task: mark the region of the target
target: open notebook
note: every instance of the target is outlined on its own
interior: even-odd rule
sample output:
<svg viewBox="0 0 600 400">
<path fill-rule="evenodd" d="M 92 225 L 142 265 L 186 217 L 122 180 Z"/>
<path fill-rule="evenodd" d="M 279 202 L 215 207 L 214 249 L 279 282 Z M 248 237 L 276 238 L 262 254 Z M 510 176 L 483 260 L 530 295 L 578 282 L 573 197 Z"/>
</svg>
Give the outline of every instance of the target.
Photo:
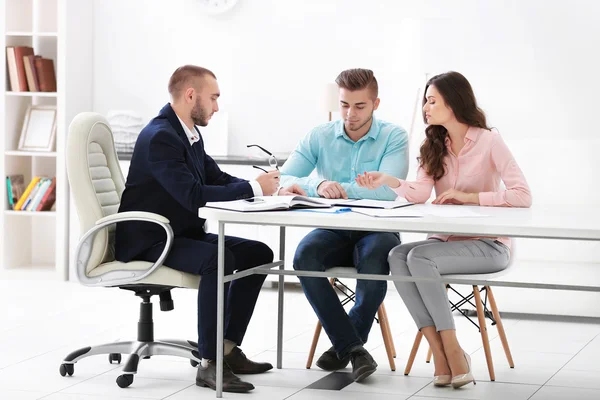
<svg viewBox="0 0 600 400">
<path fill-rule="evenodd" d="M 230 201 L 220 202 L 210 202 L 206 203 L 206 207 L 245 212 L 283 210 L 303 208 L 329 208 L 331 205 L 318 199 L 297 195 L 295 196 L 267 196 L 255 197 L 250 199 Z"/>
</svg>

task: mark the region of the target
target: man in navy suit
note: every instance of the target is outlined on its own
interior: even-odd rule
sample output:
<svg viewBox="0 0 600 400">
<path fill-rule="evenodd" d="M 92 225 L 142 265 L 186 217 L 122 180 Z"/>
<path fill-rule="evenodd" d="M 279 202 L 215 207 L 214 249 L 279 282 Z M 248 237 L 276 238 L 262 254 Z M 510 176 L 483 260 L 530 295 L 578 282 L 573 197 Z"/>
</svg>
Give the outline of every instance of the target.
<svg viewBox="0 0 600 400">
<path fill-rule="evenodd" d="M 264 195 L 306 194 L 297 185 L 279 189 L 279 170 L 259 175 L 254 182 L 233 177 L 221 171 L 213 159 L 205 153 L 202 137 L 196 126 L 207 126 L 211 117 L 218 109 L 219 88 L 214 73 L 198 66 L 187 65 L 177 69 L 170 78 L 168 89 L 172 100 L 141 132 L 135 145 L 125 188 L 122 196 L 119 212 L 142 211 L 157 213 L 169 219 L 175 238 L 165 264 L 171 268 L 202 276 L 198 294 L 198 352 L 203 361 L 198 367 L 196 385 L 216 388 L 216 309 L 217 287 L 217 235 L 204 232 L 204 221 L 197 216 L 198 209 L 208 202 L 243 199 Z M 252 275 L 226 284 L 224 364 L 223 391 L 246 392 L 253 389 L 253 385 L 238 378 L 235 374 L 261 373 L 272 369 L 272 364 L 251 362 L 239 348 L 253 312 L 265 275 Z M 133 260 L 156 261 L 163 250 L 166 238 L 163 230 L 156 225 L 143 222 L 125 222 L 117 225 L 116 238 L 116 259 L 125 262 Z M 268 246 L 260 242 L 233 237 L 225 237 L 225 275 L 272 262 L 274 254 Z"/>
</svg>

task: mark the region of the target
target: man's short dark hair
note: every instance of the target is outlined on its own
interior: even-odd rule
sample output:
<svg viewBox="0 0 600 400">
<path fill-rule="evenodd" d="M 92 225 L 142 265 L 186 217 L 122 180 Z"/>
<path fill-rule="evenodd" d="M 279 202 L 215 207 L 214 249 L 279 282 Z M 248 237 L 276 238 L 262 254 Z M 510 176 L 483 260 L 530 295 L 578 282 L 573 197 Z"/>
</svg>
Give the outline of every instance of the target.
<svg viewBox="0 0 600 400">
<path fill-rule="evenodd" d="M 183 90 L 185 90 L 187 85 L 195 78 L 203 77 L 209 75 L 216 79 L 215 73 L 203 67 L 192 65 L 185 65 L 176 69 L 169 80 L 168 90 L 172 97 L 175 98 L 179 96 Z"/>
<path fill-rule="evenodd" d="M 351 91 L 362 90 L 362 89 L 369 88 L 373 95 L 374 100 L 378 97 L 378 84 L 376 79 L 372 70 L 356 68 L 358 69 L 349 69 L 341 72 L 335 80 L 336 84 L 340 87 Z"/>
</svg>

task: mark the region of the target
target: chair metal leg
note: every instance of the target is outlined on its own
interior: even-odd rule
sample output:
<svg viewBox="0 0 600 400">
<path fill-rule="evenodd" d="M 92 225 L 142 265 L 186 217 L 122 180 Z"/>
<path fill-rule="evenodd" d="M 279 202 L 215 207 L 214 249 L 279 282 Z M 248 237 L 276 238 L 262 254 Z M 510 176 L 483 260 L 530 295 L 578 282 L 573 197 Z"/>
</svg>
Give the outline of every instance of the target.
<svg viewBox="0 0 600 400">
<path fill-rule="evenodd" d="M 392 371 L 396 370 L 394 358 L 393 357 L 392 346 L 390 342 L 390 335 L 388 334 L 389 326 L 382 307 L 380 306 L 378 313 L 379 321 L 385 347 L 388 358 L 389 364 Z"/>
<path fill-rule="evenodd" d="M 473 288 L 474 299 L 476 304 L 478 320 L 485 354 L 490 378 L 491 381 L 495 381 L 495 375 L 492 357 L 486 323 L 485 319 L 485 315 L 480 293 L 478 286 L 474 285 Z"/>
<path fill-rule="evenodd" d="M 382 303 L 380 307 L 382 310 L 386 321 L 387 333 L 390 340 L 392 352 L 393 357 L 396 358 L 396 351 L 393 336 L 392 334 L 388 316 L 387 311 L 383 302 Z"/>
<path fill-rule="evenodd" d="M 409 374 L 411 370 L 422 339 L 423 335 L 419 330 L 416 335 L 414 343 L 405 368 L 404 375 L 409 375 Z"/>
<path fill-rule="evenodd" d="M 510 368 L 514 368 L 514 364 L 512 356 L 506 336 L 502 320 L 500 316 L 494 296 L 491 287 L 487 286 L 486 288 L 488 295 L 491 310 L 495 320 L 497 329 L 506 355 L 507 360 L 509 364 Z"/>
<path fill-rule="evenodd" d="M 309 353 L 306 366 L 307 369 L 310 369 L 313 361 L 314 356 L 320 335 L 322 328 L 320 321 L 318 321 L 315 330 L 314 334 L 313 339 Z"/>
<path fill-rule="evenodd" d="M 140 342 L 134 341 L 122 342 L 108 343 L 95 346 L 82 348 L 72 352 L 63 359 L 63 364 L 73 364 L 84 358 L 94 355 L 115 353 L 124 354 L 132 354 L 139 346 Z"/>
<path fill-rule="evenodd" d="M 140 360 L 144 357 L 150 355 L 148 349 L 149 351 L 149 343 L 139 342 L 138 347 L 131 353 L 126 362 L 123 368 L 123 374 L 136 374 Z"/>
<path fill-rule="evenodd" d="M 158 342 L 174 344 L 185 347 L 190 348 L 193 350 L 197 350 L 198 346 L 197 342 L 192 341 L 188 340 L 172 339 L 160 339 Z"/>
</svg>

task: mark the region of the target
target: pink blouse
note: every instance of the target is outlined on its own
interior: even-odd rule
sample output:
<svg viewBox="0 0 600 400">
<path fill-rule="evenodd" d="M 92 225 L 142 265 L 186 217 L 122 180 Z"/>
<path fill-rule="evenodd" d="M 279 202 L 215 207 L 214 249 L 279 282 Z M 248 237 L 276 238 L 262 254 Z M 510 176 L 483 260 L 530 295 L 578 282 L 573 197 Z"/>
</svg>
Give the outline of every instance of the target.
<svg viewBox="0 0 600 400">
<path fill-rule="evenodd" d="M 423 168 L 419 167 L 416 181 L 408 181 L 400 180 L 400 186 L 393 190 L 400 196 L 413 203 L 424 203 L 429 199 L 433 187 L 437 196 L 451 188 L 468 193 L 479 193 L 480 206 L 525 207 L 530 207 L 532 202 L 530 190 L 525 177 L 499 133 L 480 128 L 470 127 L 464 139 L 465 145 L 457 156 L 452 152 L 450 139 L 446 137 L 446 145 L 449 153 L 444 158 L 446 174 L 436 182 L 427 174 Z M 435 235 L 431 237 L 446 241 L 476 239 L 480 237 L 471 237 L 447 235 Z M 491 238 L 501 242 L 510 247 L 510 238 Z M 501 179 L 507 189 L 501 190 L 500 185 Z"/>
</svg>

